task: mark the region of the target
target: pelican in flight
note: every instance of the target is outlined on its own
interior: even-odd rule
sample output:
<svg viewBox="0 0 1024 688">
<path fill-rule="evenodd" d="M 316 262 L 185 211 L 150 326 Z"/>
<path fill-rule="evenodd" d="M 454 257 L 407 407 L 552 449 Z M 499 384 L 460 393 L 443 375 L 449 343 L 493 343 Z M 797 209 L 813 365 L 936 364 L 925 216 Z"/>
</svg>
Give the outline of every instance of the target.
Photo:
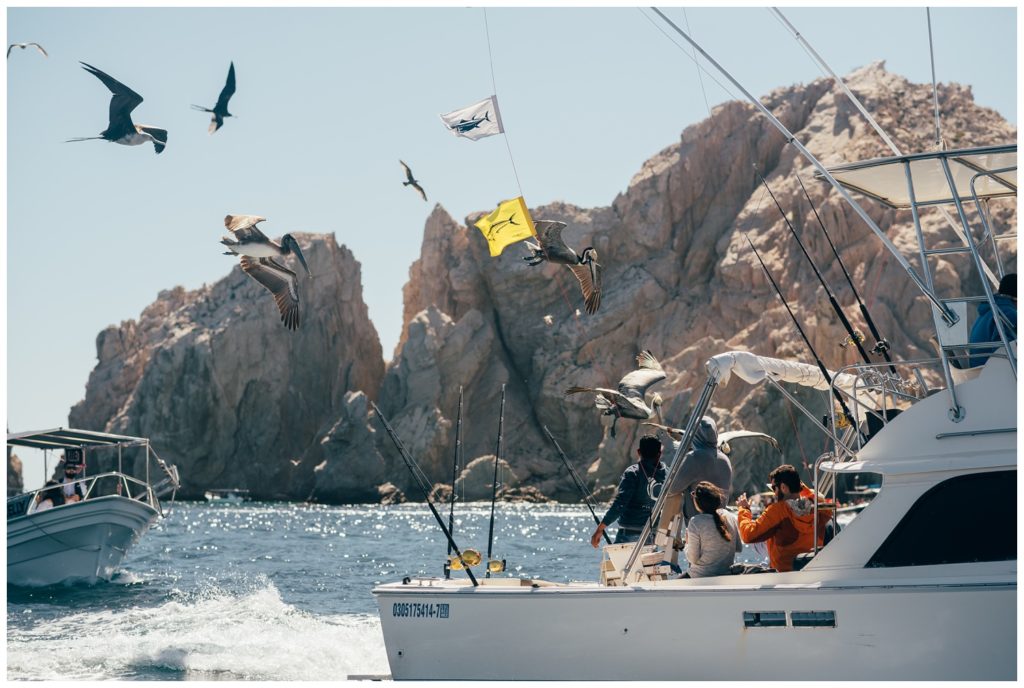
<svg viewBox="0 0 1024 688">
<path fill-rule="evenodd" d="M 526 247 L 534 253 L 524 258 L 530 266 L 534 266 L 546 261 L 568 266 L 579 282 L 585 302 L 585 306 L 587 314 L 595 314 L 599 308 L 601 300 L 601 283 L 602 267 L 598 262 L 598 255 L 594 247 L 587 247 L 579 255 L 565 243 L 561 236 L 562 231 L 566 226 L 565 222 L 540 220 L 535 222 L 539 245 L 526 241 Z"/>
<path fill-rule="evenodd" d="M 224 220 L 226 228 L 233 233 L 235 238 L 223 237 L 221 243 L 228 247 L 227 255 L 239 255 L 241 269 L 272 293 L 281 315 L 282 322 L 288 329 L 295 330 L 299 325 L 299 293 L 296 273 L 288 269 L 275 260 L 293 254 L 297 256 L 308 276 L 312 276 L 297 241 L 289 234 L 285 234 L 279 244 L 271 240 L 256 226 L 266 218 L 248 215 L 227 215 Z"/>
<path fill-rule="evenodd" d="M 211 135 L 224 125 L 224 118 L 235 116 L 228 112 L 228 102 L 236 90 L 235 73 L 233 61 L 231 61 L 226 82 L 213 109 L 209 109 L 202 106 L 193 104 L 192 108 L 203 112 L 212 113 L 212 116 L 208 131 Z"/>
<path fill-rule="evenodd" d="M 602 415 L 610 415 L 614 417 L 610 433 L 615 438 L 615 424 L 620 417 L 645 421 L 656 415 L 661 422 L 662 397 L 657 393 L 653 394 L 650 405 L 646 404 L 645 395 L 649 388 L 667 377 L 660 364 L 649 350 L 645 350 L 636 357 L 638 369 L 627 374 L 619 382 L 616 390 L 601 388 L 571 387 L 564 392 L 565 395 L 589 392 L 596 393 L 595 401 L 596 407 L 602 410 Z"/>
<path fill-rule="evenodd" d="M 98 139 L 131 146 L 152 142 L 158 155 L 164 150 L 167 140 L 167 131 L 159 128 L 134 124 L 131 119 L 131 112 L 144 100 L 140 95 L 95 67 L 82 62 L 83 68 L 101 80 L 113 94 L 110 102 L 108 127 L 98 137 L 71 138 L 68 142 L 73 142 Z"/>
<path fill-rule="evenodd" d="M 730 455 L 732 451 L 731 443 L 737 439 L 750 438 L 756 438 L 767 442 L 772 445 L 775 450 L 781 452 L 781 448 L 777 439 L 772 436 L 762 432 L 743 430 L 736 430 L 718 434 L 718 447 L 725 455 Z M 640 424 L 655 427 L 666 432 L 675 441 L 681 441 L 684 433 L 684 429 L 671 427 L 651 422 L 643 422 Z"/>
<path fill-rule="evenodd" d="M 420 195 L 424 201 L 427 201 L 427 197 L 425 192 L 418 180 L 415 179 L 411 170 L 407 164 L 400 160 L 400 164 L 404 170 L 407 180 L 407 181 L 402 182 L 403 186 L 412 186 Z"/>
<path fill-rule="evenodd" d="M 27 48 L 29 46 L 33 46 L 46 57 L 48 57 L 48 54 L 45 50 L 40 44 L 33 42 L 27 43 L 14 43 L 10 45 L 7 50 L 7 57 L 9 57 L 13 48 L 17 47 L 23 49 Z"/>
</svg>

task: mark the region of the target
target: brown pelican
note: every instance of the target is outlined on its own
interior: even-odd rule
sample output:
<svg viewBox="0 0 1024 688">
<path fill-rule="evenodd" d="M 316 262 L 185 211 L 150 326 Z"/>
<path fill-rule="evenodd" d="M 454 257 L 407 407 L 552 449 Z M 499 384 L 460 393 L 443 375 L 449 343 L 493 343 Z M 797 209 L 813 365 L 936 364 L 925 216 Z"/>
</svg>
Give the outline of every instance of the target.
<svg viewBox="0 0 1024 688">
<path fill-rule="evenodd" d="M 40 44 L 33 42 L 27 43 L 14 43 L 10 45 L 7 50 L 8 59 L 13 48 L 17 47 L 23 49 L 27 48 L 29 46 L 33 46 L 46 57 L 48 57 L 48 54 L 45 50 Z"/>
<path fill-rule="evenodd" d="M 94 67 L 82 62 L 83 69 L 94 75 L 104 83 L 113 94 L 110 102 L 108 128 L 96 137 L 73 138 L 67 142 L 101 139 L 125 145 L 139 145 L 151 140 L 158 155 L 164 150 L 167 140 L 167 130 L 134 124 L 131 119 L 131 112 L 144 100 L 141 96 L 108 75 Z"/>
<path fill-rule="evenodd" d="M 224 124 L 224 118 L 235 116 L 228 112 L 228 102 L 236 90 L 235 72 L 232 60 L 230 65 L 226 83 L 219 96 L 216 104 L 212 110 L 198 105 L 192 105 L 193 109 L 213 114 L 208 130 L 211 135 L 218 130 Z"/>
<path fill-rule="evenodd" d="M 639 420 L 647 420 L 656 414 L 661 421 L 662 397 L 657 392 L 653 396 L 649 407 L 645 400 L 645 394 L 649 388 L 667 377 L 660 364 L 649 350 L 645 350 L 636 357 L 638 369 L 629 373 L 620 380 L 616 390 L 600 388 L 571 387 L 564 392 L 565 395 L 587 392 L 596 393 L 595 401 L 597 408 L 602 409 L 602 415 L 614 416 L 610 434 L 614 438 L 616 421 L 621 417 Z"/>
<path fill-rule="evenodd" d="M 415 179 L 411 170 L 407 164 L 400 160 L 400 163 L 404 171 L 407 178 L 407 181 L 402 182 L 403 186 L 411 186 L 418 191 L 424 201 L 427 201 L 426 193 L 420 185 L 419 181 Z"/>
<path fill-rule="evenodd" d="M 579 282 L 585 302 L 585 307 L 588 314 L 595 314 L 599 308 L 601 300 L 601 281 L 602 267 L 598 262 L 598 255 L 594 247 L 587 247 L 579 255 L 564 242 L 561 236 L 562 231 L 566 226 L 565 222 L 541 220 L 535 222 L 539 245 L 526 241 L 527 248 L 532 249 L 533 255 L 524 258 L 532 267 L 546 261 L 566 265 L 574 274 Z"/>
<path fill-rule="evenodd" d="M 736 430 L 718 434 L 718 447 L 725 455 L 730 455 L 732 451 L 731 442 L 737 439 L 748 438 L 758 438 L 767 442 L 773 446 L 776 451 L 781 451 L 778 440 L 772 436 L 765 433 L 745 430 Z M 679 428 L 675 428 L 651 422 L 643 422 L 640 424 L 658 428 L 666 432 L 675 441 L 681 441 L 685 430 Z"/>
<path fill-rule="evenodd" d="M 227 255 L 241 255 L 240 264 L 243 271 L 265 287 L 273 294 L 285 326 L 294 330 L 299 326 L 299 298 L 296 274 L 275 261 L 274 257 L 282 257 L 292 254 L 296 255 L 309 277 L 311 274 L 297 241 L 289 234 L 285 234 L 278 245 L 255 226 L 266 218 L 249 215 L 227 215 L 224 220 L 226 228 L 233 233 L 235 240 L 223 236 L 221 243 L 228 247 Z"/>
</svg>

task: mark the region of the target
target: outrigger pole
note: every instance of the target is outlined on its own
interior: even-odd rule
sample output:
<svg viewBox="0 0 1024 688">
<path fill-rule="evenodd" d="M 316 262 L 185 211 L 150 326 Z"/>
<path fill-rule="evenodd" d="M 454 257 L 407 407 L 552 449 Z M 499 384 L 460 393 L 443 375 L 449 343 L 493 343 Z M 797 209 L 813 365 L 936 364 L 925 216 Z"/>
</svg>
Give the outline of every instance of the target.
<svg viewBox="0 0 1024 688">
<path fill-rule="evenodd" d="M 488 562 L 485 577 L 490 578 L 491 570 L 495 513 L 498 473 L 498 466 L 501 459 L 503 425 L 503 421 L 505 402 L 505 384 L 502 384 L 497 443 L 495 456 L 493 482 L 492 485 L 492 499 L 490 516 L 487 557 Z"/>
<path fill-rule="evenodd" d="M 430 486 L 418 470 L 416 464 L 387 420 L 375 403 L 371 401 L 371 405 L 375 413 L 380 420 L 390 438 L 395 445 L 406 466 L 418 484 L 422 491 L 426 502 L 448 542 L 449 547 L 455 552 L 475 588 L 479 584 L 463 557 L 450 532 L 434 505 L 430 500 Z"/>
<path fill-rule="evenodd" d="M 562 449 L 545 424 L 541 426 L 555 447 L 562 461 L 566 467 L 577 488 L 578 488 L 584 501 L 591 513 L 596 524 L 600 524 L 601 520 L 597 515 L 592 503 L 592 498 L 590 493 L 576 471 L 573 467 Z M 607 532 L 603 532 L 603 537 L 608 544 L 613 544 Z"/>
<path fill-rule="evenodd" d="M 712 65 L 748 98 L 751 102 L 783 135 L 788 143 L 792 144 L 819 172 L 848 203 L 892 254 L 922 293 L 930 300 L 946 323 L 950 327 L 958 322 L 959 318 L 934 292 L 930 286 L 926 284 L 883 231 L 849 193 L 828 171 L 765 106 L 744 87 L 685 32 L 656 7 L 650 8 L 689 43 Z"/>
<path fill-rule="evenodd" d="M 463 387 L 460 384 L 459 393 L 459 400 L 456 429 L 453 468 L 452 488 L 450 498 L 450 510 L 448 524 L 449 533 L 454 533 L 454 508 L 456 497 L 455 487 L 460 459 L 462 440 Z M 449 540 L 447 553 L 448 557 L 445 562 L 444 571 L 446 580 L 450 578 L 450 558 L 452 551 L 452 544 Z"/>
<path fill-rule="evenodd" d="M 870 353 L 881 354 L 889 365 L 890 370 L 894 375 L 898 375 L 889 353 L 890 345 L 888 341 L 882 338 L 866 306 L 860 296 L 846 267 L 840 256 L 807 191 L 803 184 L 799 174 L 797 172 L 796 177 L 823 233 L 828 242 L 852 292 L 856 299 L 861 313 L 871 333 L 875 340 L 875 344 Z"/>
<path fill-rule="evenodd" d="M 813 357 L 824 378 L 828 383 L 843 412 L 851 423 L 855 424 L 856 420 L 847 406 L 841 394 L 834 384 L 831 375 L 816 352 L 781 291 L 779 287 L 748 236 L 744 236 L 758 260 L 767 278 L 785 307 L 798 331 Z"/>
<path fill-rule="evenodd" d="M 849 341 L 855 345 L 866 363 L 871 366 L 871 360 L 868 356 L 868 352 L 864 350 L 864 346 L 860 343 L 863 337 L 857 335 L 846 316 L 828 285 L 814 261 L 800 237 L 792 223 L 786 215 L 786 211 L 782 209 L 782 205 L 772 192 L 772 188 L 768 186 L 768 182 L 754 164 L 754 170 L 764 187 L 775 202 L 775 207 L 779 209 L 779 213 L 789 229 L 804 255 L 818 279 L 821 284 L 821 288 L 824 289 L 829 301 L 832 305 L 832 310 L 835 311 L 846 330 L 846 334 L 850 337 Z M 758 256 L 759 261 L 761 256 Z"/>
</svg>

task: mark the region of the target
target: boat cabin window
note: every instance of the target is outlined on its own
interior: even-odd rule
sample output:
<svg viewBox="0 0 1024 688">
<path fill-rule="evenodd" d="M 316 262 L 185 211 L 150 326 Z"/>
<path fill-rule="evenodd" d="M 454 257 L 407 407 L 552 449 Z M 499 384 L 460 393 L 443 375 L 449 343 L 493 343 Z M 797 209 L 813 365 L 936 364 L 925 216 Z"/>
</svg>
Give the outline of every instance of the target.
<svg viewBox="0 0 1024 688">
<path fill-rule="evenodd" d="M 931 488 L 920 497 L 869 561 L 866 567 L 891 567 L 1016 560 L 1016 470 L 972 474 L 951 478 Z"/>
</svg>

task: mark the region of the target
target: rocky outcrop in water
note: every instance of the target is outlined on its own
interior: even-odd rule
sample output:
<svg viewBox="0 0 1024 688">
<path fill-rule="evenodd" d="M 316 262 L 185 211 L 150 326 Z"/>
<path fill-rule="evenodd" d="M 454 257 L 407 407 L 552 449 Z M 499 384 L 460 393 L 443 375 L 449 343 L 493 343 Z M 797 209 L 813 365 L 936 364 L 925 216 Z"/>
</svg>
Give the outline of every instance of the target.
<svg viewBox="0 0 1024 688">
<path fill-rule="evenodd" d="M 70 425 L 149 437 L 164 459 L 179 466 L 183 482 L 180 497 L 199 497 L 206 488 L 246 488 L 256 497 L 302 499 L 319 490 L 332 496 L 347 483 L 348 462 L 363 460 L 354 450 L 339 462 L 332 453 L 347 410 L 355 403 L 365 427 L 366 396 L 375 397 L 384 371 L 379 341 L 362 298 L 360 267 L 348 249 L 338 245 L 332 235 L 296 234 L 314 277 L 300 280 L 302 326 L 293 333 L 282 327 L 272 296 L 236 266 L 225 279 L 191 292 L 178 287 L 164 292 L 135 320 L 105 329 L 97 338 L 98 364 L 90 376 L 85 399 L 70 410 Z M 376 483 L 360 495 L 376 494 Z M 347 393 L 364 390 L 356 401 Z"/>
<path fill-rule="evenodd" d="M 575 501 L 580 498 L 541 429 L 545 423 L 598 495 L 609 496 L 641 433 L 636 422 L 620 422 L 618 438 L 611 438 L 589 395 L 562 396 L 569 385 L 614 386 L 642 349 L 651 349 L 669 375 L 656 389 L 665 397 L 665 421 L 680 427 L 705 378 L 703 363 L 710 356 L 733 348 L 802 361 L 811 359 L 745 241 L 753 240 L 826 363 L 833 369 L 857 361 L 854 349 L 837 346 L 846 336 L 772 201 L 758 184 L 755 166 L 765 177 L 856 327 L 868 332 L 813 214 L 820 213 L 883 334 L 902 359 L 930 355 L 930 312 L 925 299 L 862 221 L 751 105 L 731 101 L 716 108 L 708 119 L 686 128 L 679 141 L 651 157 L 610 206 L 587 209 L 561 202 L 531 209 L 534 218 L 567 221 L 564 237 L 573 248 L 596 247 L 604 267 L 604 297 L 598 314 L 586 316 L 575 279 L 563 265 L 526 266 L 520 245 L 493 260 L 471 217 L 460 224 L 438 205 L 427 220 L 421 253 L 404 285 L 403 335 L 386 370 L 360 294 L 358 263 L 330 238 L 305 235 L 300 239 L 317 279 L 302 282 L 305 324 L 295 335 L 282 330 L 270 297 L 236 268 L 223 281 L 195 292 L 166 291 L 137 320 L 106 329 L 97 339 L 98 361 L 83 401 L 72 410 L 72 424 L 150 435 L 166 457 L 181 464 L 189 494 L 207 487 L 248 487 L 258 495 L 329 501 L 398 501 L 421 496 L 368 404 L 374 398 L 432 484 L 449 482 L 459 387 L 464 389 L 464 452 L 466 467 L 486 465 L 495 452 L 501 386 L 506 387 L 503 456 L 517 482 L 506 491 Z M 821 436 L 772 389 L 735 380 L 717 391 L 711 412 L 722 431 L 741 427 L 768 432 L 782 440 L 782 459 L 764 444 L 735 444 L 732 455 L 737 490 L 758 488 L 770 467 L 783 461 L 806 466 L 825 449 Z M 829 78 L 778 90 L 761 99 L 805 145 L 827 165 L 884 156 L 890 152 Z M 850 75 L 847 82 L 904 151 L 930 151 L 933 128 L 930 85 L 912 84 L 875 63 Z M 1017 130 L 996 113 L 974 104 L 969 87 L 940 86 L 943 131 L 950 147 L 1012 142 Z M 861 204 L 906 256 L 914 256 L 914 231 L 909 211 L 893 211 L 865 199 Z M 933 264 L 938 292 L 978 281 L 963 256 L 942 255 Z M 941 216 L 928 211 L 922 229 L 940 247 L 957 241 Z M 1016 224 L 1016 204 L 996 201 L 990 211 L 999 232 Z M 818 414 L 827 413 L 827 397 L 800 389 L 792 392 Z M 795 174 L 806 184 L 812 203 L 805 201 Z M 1015 247 L 1010 247 L 1009 269 L 1016 269 Z"/>
</svg>

